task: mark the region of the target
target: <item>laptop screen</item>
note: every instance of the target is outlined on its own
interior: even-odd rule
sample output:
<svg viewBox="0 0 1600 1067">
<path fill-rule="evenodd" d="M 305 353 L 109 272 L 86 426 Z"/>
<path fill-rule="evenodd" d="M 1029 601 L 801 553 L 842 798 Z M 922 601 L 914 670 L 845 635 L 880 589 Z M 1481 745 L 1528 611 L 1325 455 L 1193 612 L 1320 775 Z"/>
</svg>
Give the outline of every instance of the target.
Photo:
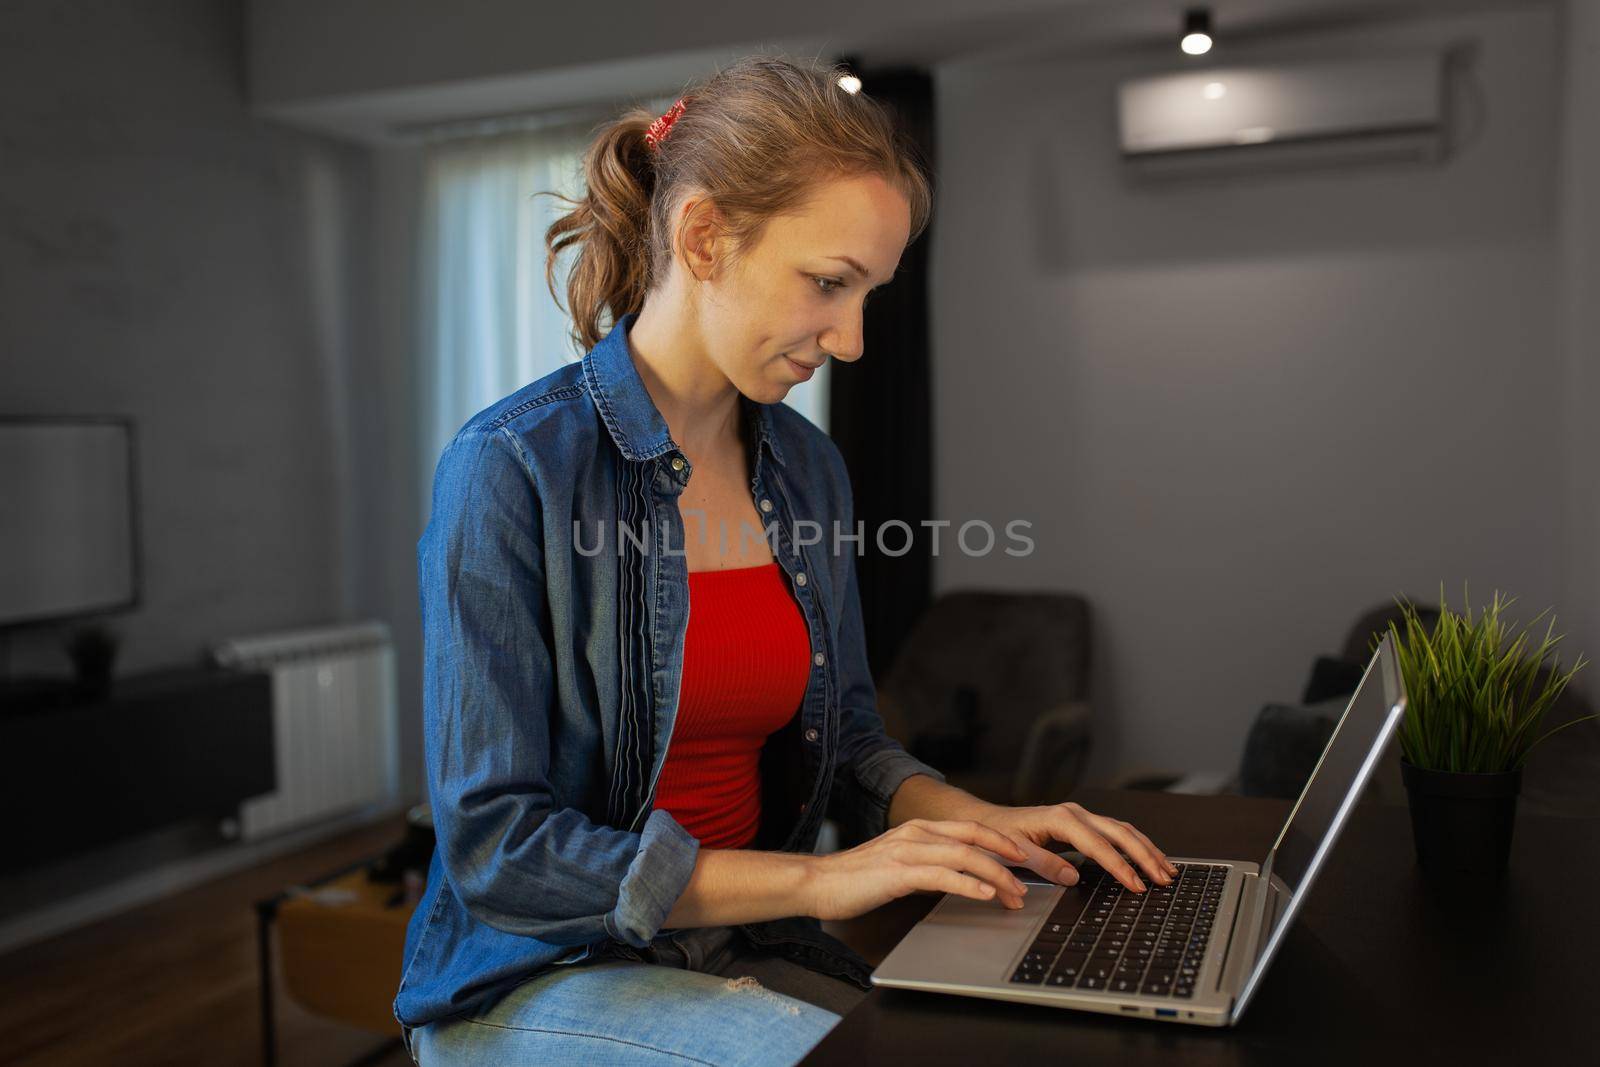
<svg viewBox="0 0 1600 1067">
<path fill-rule="evenodd" d="M 1261 870 L 1282 892 L 1261 952 L 1236 1004 L 1235 1015 L 1242 1010 L 1307 893 L 1399 723 L 1405 707 L 1405 696 L 1392 646 L 1392 637 L 1386 634 L 1365 673 Z"/>
<path fill-rule="evenodd" d="M 1392 663 L 1392 653 L 1386 644 L 1376 653 L 1274 846 L 1273 871 L 1291 891 L 1298 891 L 1306 881 L 1317 852 L 1332 835 L 1345 805 L 1354 803 L 1353 791 L 1363 783 L 1362 765 L 1381 756 L 1391 711 L 1400 698 L 1395 683 L 1386 679 L 1384 666 Z"/>
</svg>

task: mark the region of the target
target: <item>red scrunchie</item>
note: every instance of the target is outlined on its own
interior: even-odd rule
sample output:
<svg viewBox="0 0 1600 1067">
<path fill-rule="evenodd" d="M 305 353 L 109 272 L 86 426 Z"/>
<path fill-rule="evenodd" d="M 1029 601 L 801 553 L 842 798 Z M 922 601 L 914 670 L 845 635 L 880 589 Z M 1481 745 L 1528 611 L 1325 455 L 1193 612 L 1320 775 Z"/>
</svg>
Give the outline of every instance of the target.
<svg viewBox="0 0 1600 1067">
<path fill-rule="evenodd" d="M 652 150 L 658 150 L 660 142 L 666 138 L 673 125 L 685 110 L 687 98 L 679 98 L 666 112 L 651 123 L 645 135 L 646 144 Z"/>
</svg>

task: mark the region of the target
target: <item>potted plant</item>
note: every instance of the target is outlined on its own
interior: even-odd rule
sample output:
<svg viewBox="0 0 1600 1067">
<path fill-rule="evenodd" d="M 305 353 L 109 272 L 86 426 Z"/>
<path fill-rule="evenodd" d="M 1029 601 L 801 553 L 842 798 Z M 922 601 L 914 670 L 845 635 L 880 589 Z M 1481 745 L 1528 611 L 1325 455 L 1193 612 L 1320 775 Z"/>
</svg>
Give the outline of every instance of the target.
<svg viewBox="0 0 1600 1067">
<path fill-rule="evenodd" d="M 1502 618 L 1511 603 L 1495 591 L 1491 604 L 1475 616 L 1469 604 L 1462 615 L 1445 605 L 1442 586 L 1439 615 L 1431 633 L 1411 603 L 1399 600 L 1402 628 L 1390 623 L 1408 705 L 1399 729 L 1402 779 L 1406 786 L 1418 860 L 1427 872 L 1502 875 L 1507 866 L 1522 768 L 1534 748 L 1558 731 L 1592 716 L 1575 719 L 1540 733 L 1543 717 L 1586 661 L 1582 656 L 1563 674 L 1554 650 L 1563 638 L 1554 634 L 1553 616 L 1538 647 L 1531 647 L 1530 630 L 1550 609 L 1516 632 Z"/>
</svg>

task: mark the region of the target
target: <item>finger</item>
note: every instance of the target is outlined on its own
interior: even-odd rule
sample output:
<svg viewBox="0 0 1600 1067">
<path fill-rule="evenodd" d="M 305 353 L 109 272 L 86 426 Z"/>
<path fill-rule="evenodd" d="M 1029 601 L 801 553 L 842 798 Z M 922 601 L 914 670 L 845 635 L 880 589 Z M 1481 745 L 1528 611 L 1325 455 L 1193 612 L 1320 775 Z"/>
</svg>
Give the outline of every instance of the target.
<svg viewBox="0 0 1600 1067">
<path fill-rule="evenodd" d="M 1077 885 L 1081 877 L 1075 866 L 1059 855 L 1037 845 L 1030 841 L 1025 841 L 1023 847 L 1028 856 L 1025 866 L 1042 876 L 1065 886 Z"/>
<path fill-rule="evenodd" d="M 1061 839 L 1073 845 L 1086 856 L 1093 860 L 1125 886 L 1137 892 L 1144 892 L 1146 887 L 1136 872 L 1111 843 L 1084 819 L 1080 815 L 1090 814 L 1080 808 L 1075 811 L 1073 805 L 1062 808 L 1062 820 L 1052 832 Z"/>
<path fill-rule="evenodd" d="M 966 843 L 988 848 L 1009 859 L 1021 862 L 1028 857 L 1020 842 L 1011 836 L 985 824 L 973 821 L 952 821 L 931 821 L 920 824 L 925 828 L 948 837 L 953 837 Z"/>
<path fill-rule="evenodd" d="M 1019 908 L 1027 887 L 1012 875 L 1004 866 L 975 847 L 957 843 L 944 845 L 932 844 L 918 846 L 916 861 L 923 864 L 936 863 L 958 870 L 963 870 L 995 886 L 1007 902 L 1014 901 Z"/>
<path fill-rule="evenodd" d="M 1147 844 L 1141 835 L 1134 833 L 1129 825 L 1119 820 L 1103 816 L 1092 816 L 1089 821 L 1102 835 L 1116 844 L 1159 884 L 1170 884 L 1171 878 L 1161 864 L 1153 847 Z"/>
<path fill-rule="evenodd" d="M 975 877 L 941 866 L 907 867 L 908 884 L 914 890 L 951 893 L 982 901 L 992 900 L 996 892 L 994 886 Z"/>
</svg>

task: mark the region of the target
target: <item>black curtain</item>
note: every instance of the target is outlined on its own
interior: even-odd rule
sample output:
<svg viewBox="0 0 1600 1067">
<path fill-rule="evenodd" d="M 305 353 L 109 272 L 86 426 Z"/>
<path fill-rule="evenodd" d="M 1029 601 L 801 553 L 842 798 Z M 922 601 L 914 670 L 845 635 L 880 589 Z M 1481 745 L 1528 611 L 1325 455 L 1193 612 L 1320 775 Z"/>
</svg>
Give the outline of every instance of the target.
<svg viewBox="0 0 1600 1067">
<path fill-rule="evenodd" d="M 872 297 L 864 313 L 864 357 L 853 364 L 835 363 L 830 372 L 829 427 L 850 472 L 856 519 L 864 524 L 865 534 L 857 564 L 867 650 L 874 679 L 884 677 L 901 642 L 930 600 L 932 579 L 931 533 L 919 524 L 932 516 L 932 421 L 928 302 L 928 253 L 932 225 L 903 252 L 899 274 Z M 886 106 L 899 126 L 920 151 L 930 174 L 935 173 L 933 83 L 927 71 L 912 69 L 873 70 L 847 60 L 870 97 Z M 884 523 L 899 519 L 912 531 L 911 548 L 902 556 L 880 553 L 876 536 Z M 898 552 L 908 540 L 904 527 L 884 530 L 884 547 Z"/>
</svg>

